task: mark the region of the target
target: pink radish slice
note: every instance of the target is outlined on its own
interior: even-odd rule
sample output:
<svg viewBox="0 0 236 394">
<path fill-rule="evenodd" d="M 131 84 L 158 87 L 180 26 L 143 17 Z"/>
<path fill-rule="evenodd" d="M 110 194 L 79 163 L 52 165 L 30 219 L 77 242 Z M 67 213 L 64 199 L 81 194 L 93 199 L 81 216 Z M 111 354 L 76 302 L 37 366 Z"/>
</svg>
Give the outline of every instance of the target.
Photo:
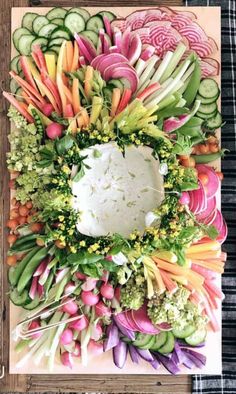
<svg viewBox="0 0 236 394">
<path fill-rule="evenodd" d="M 211 225 L 215 219 L 217 214 L 217 209 L 215 209 L 215 210 L 211 212 L 211 213 L 208 217 L 203 220 L 202 219 L 202 223 L 206 224 L 207 225 Z"/>
<path fill-rule="evenodd" d="M 96 69 L 100 62 L 106 55 L 102 54 L 101 54 L 99 55 L 98 55 L 92 60 L 91 65 L 94 69 Z"/>
<path fill-rule="evenodd" d="M 168 323 L 162 322 L 164 323 L 157 324 L 158 329 L 161 331 L 168 331 L 172 330 L 172 328 L 170 324 Z"/>
<path fill-rule="evenodd" d="M 142 44 L 151 44 L 150 34 L 150 30 L 149 27 L 145 27 L 138 29 L 134 32 L 138 34 L 142 42 Z"/>
<path fill-rule="evenodd" d="M 112 38 L 112 34 L 111 23 L 107 16 L 104 15 L 103 18 L 103 20 L 106 32 L 109 36 L 111 38 Z"/>
<path fill-rule="evenodd" d="M 139 327 L 137 326 L 132 318 L 131 311 L 127 311 L 126 313 L 125 311 L 125 314 L 127 321 L 130 326 L 131 328 L 132 326 L 132 331 L 139 331 Z"/>
<path fill-rule="evenodd" d="M 143 46 L 143 50 L 140 57 L 142 60 L 147 61 L 155 52 L 155 47 L 151 45 L 147 45 L 145 49 Z"/>
<path fill-rule="evenodd" d="M 220 185 L 220 183 L 219 179 L 214 170 L 212 167 L 203 164 L 202 164 L 195 165 L 199 175 L 200 174 L 206 174 L 208 177 L 208 182 L 206 186 L 204 186 L 206 193 L 207 198 L 210 198 L 214 196 L 217 192 Z"/>
<path fill-rule="evenodd" d="M 121 53 L 122 36 L 122 32 L 121 31 L 117 29 L 113 34 L 113 38 L 114 46 L 118 47 L 117 48 L 117 52 L 120 53 Z M 111 47 L 110 48 L 111 50 Z"/>
<path fill-rule="evenodd" d="M 155 327 L 152 323 L 147 314 L 147 307 L 145 303 L 140 309 L 136 311 L 134 310 L 131 311 L 131 315 L 134 322 L 137 326 L 141 332 L 152 334 L 156 334 L 160 332 L 160 330 Z"/>
<path fill-rule="evenodd" d="M 130 42 L 130 47 L 127 55 L 129 62 L 130 65 L 134 65 L 135 63 L 139 58 L 141 54 L 142 48 L 142 43 L 140 38 L 138 34 L 136 34 L 132 36 Z"/>
<path fill-rule="evenodd" d="M 196 22 L 192 22 L 191 24 L 180 29 L 179 32 L 182 35 L 187 38 L 190 43 L 200 42 L 207 41 L 208 39 L 208 37 L 205 32 Z"/>
<path fill-rule="evenodd" d="M 111 22 L 111 26 L 113 30 L 114 32 L 116 27 L 117 28 L 122 32 L 126 29 L 126 20 L 124 19 L 116 19 Z"/>
<path fill-rule="evenodd" d="M 215 59 L 209 58 L 205 58 L 201 60 L 200 64 L 202 77 L 215 76 L 219 74 L 220 65 L 219 64 Z"/>
<path fill-rule="evenodd" d="M 125 314 L 125 313 L 121 312 L 123 313 L 120 313 L 116 315 L 115 316 L 115 317 L 119 324 L 129 330 L 133 331 L 133 323 L 132 325 L 130 324 L 129 323 Z"/>
<path fill-rule="evenodd" d="M 111 66 L 114 68 L 123 63 L 127 63 L 128 65 L 128 59 L 124 56 L 118 53 L 115 53 L 111 54 L 101 55 L 104 56 L 100 58 L 98 64 L 96 64 L 96 68 L 103 74 L 106 68 L 110 66 Z"/>
<path fill-rule="evenodd" d="M 201 183 L 199 181 L 199 189 L 195 190 L 189 192 L 190 200 L 190 201 L 193 200 L 192 208 L 191 209 L 194 214 L 198 214 L 200 212 L 205 208 L 206 204 L 206 194 L 203 187 Z"/>
<path fill-rule="evenodd" d="M 129 25 L 123 33 L 121 47 L 121 51 L 123 55 L 127 57 L 129 48 L 130 46 L 131 32 L 131 28 Z"/>
<path fill-rule="evenodd" d="M 226 223 L 224 219 L 223 218 L 223 223 L 219 236 L 217 237 L 217 241 L 221 243 L 221 244 L 226 240 L 228 233 L 228 228 Z"/>
<path fill-rule="evenodd" d="M 196 215 L 197 220 L 200 221 L 201 221 L 207 218 L 212 212 L 216 210 L 216 200 L 215 195 L 214 197 L 206 199 L 207 206 L 206 206 L 205 210 L 203 210 Z"/>
<path fill-rule="evenodd" d="M 105 80 L 113 79 L 118 79 L 122 78 L 126 79 L 129 83 L 131 89 L 134 93 L 136 91 L 138 84 L 138 78 L 136 73 L 134 69 L 129 66 L 125 64 L 124 65 L 113 67 L 115 66 L 110 66 L 108 74 L 108 70 L 105 70 L 103 75 Z"/>
<path fill-rule="evenodd" d="M 216 228 L 219 233 L 220 234 L 223 224 L 223 217 L 221 212 L 217 209 L 217 211 L 216 216 L 214 220 L 211 224 L 212 225 Z"/>
</svg>

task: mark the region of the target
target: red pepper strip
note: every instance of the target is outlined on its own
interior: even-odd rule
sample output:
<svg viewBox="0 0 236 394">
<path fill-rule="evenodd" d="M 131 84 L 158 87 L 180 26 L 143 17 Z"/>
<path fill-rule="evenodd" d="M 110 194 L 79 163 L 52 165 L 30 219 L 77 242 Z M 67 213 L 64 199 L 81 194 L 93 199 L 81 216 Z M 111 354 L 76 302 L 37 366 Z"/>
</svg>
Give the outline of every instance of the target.
<svg viewBox="0 0 236 394">
<path fill-rule="evenodd" d="M 40 46 L 41 45 L 35 44 L 37 45 L 33 45 L 33 53 L 35 53 L 38 59 L 39 66 L 40 72 L 44 74 L 48 74 L 48 72 L 45 58 Z"/>
<path fill-rule="evenodd" d="M 128 104 L 131 98 L 132 94 L 132 90 L 130 89 L 124 89 L 124 91 L 121 98 L 118 108 L 116 112 L 116 114 L 118 114 L 123 111 Z"/>
<path fill-rule="evenodd" d="M 27 81 L 33 88 L 37 90 L 37 87 L 33 78 L 32 75 L 30 68 L 28 64 L 27 57 L 25 56 L 21 56 L 20 59 L 20 64 L 25 77 Z"/>
<path fill-rule="evenodd" d="M 141 92 L 138 94 L 136 98 L 142 101 L 143 101 L 149 96 L 157 90 L 160 89 L 161 85 L 157 82 L 156 82 L 152 84 L 146 88 Z"/>
<path fill-rule="evenodd" d="M 19 111 L 26 119 L 29 123 L 33 123 L 34 121 L 33 117 L 27 112 L 25 108 L 23 108 L 20 104 L 12 95 L 7 92 L 3 91 L 3 96 Z"/>
<path fill-rule="evenodd" d="M 46 104 L 46 100 L 32 87 L 29 83 L 17 75 L 14 71 L 10 71 L 9 73 L 11 77 L 15 79 L 21 87 L 26 89 L 32 93 L 42 104 Z"/>
</svg>

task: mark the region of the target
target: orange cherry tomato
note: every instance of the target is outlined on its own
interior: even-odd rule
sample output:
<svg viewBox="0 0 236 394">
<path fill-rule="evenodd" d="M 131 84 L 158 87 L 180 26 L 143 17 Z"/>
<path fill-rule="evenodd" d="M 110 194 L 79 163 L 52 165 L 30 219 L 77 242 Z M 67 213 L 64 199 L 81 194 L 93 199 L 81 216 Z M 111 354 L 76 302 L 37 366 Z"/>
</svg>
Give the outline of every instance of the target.
<svg viewBox="0 0 236 394">
<path fill-rule="evenodd" d="M 218 144 L 210 144 L 209 146 L 211 154 L 212 153 L 217 153 L 219 151 L 219 147 Z"/>
<path fill-rule="evenodd" d="M 10 214 L 10 218 L 13 219 L 17 219 L 19 216 L 19 212 L 17 208 L 13 208 L 15 209 L 11 209 Z"/>
<path fill-rule="evenodd" d="M 19 224 L 18 221 L 19 220 L 13 219 L 9 219 L 7 222 L 7 227 L 11 229 L 11 230 L 15 230 Z"/>
<path fill-rule="evenodd" d="M 198 179 L 199 179 L 203 186 L 207 185 L 209 181 L 208 175 L 204 173 L 199 173 L 198 175 Z"/>
<path fill-rule="evenodd" d="M 199 152 L 202 154 L 206 154 L 208 153 L 210 149 L 209 150 L 209 145 L 207 144 L 200 144 L 199 147 Z"/>
<path fill-rule="evenodd" d="M 37 233 L 41 231 L 43 227 L 43 224 L 42 223 L 34 222 L 36 223 L 31 223 L 30 226 L 31 231 L 35 233 Z"/>
<path fill-rule="evenodd" d="M 27 218 L 24 216 L 20 216 L 18 220 L 20 225 L 22 225 L 26 223 L 27 222 Z"/>
<path fill-rule="evenodd" d="M 29 210 L 32 209 L 33 205 L 31 201 L 29 201 L 25 204 L 26 206 Z"/>
<path fill-rule="evenodd" d="M 212 135 L 208 137 L 207 140 L 209 144 L 212 144 L 217 143 L 217 137 L 216 137 Z"/>
<path fill-rule="evenodd" d="M 58 247 L 56 248 L 63 249 L 67 246 L 63 244 L 60 240 L 56 240 L 55 243 L 55 245 Z"/>
<path fill-rule="evenodd" d="M 29 214 L 29 210 L 25 205 L 21 205 L 19 208 L 19 212 L 20 216 L 27 216 Z"/>
<path fill-rule="evenodd" d="M 224 177 L 223 173 L 220 171 L 216 171 L 216 175 L 217 175 L 220 181 L 222 181 Z"/>
<path fill-rule="evenodd" d="M 17 240 L 17 236 L 14 234 L 9 234 L 7 238 L 8 243 L 11 245 Z"/>
<path fill-rule="evenodd" d="M 186 167 L 189 167 L 194 168 L 195 166 L 195 161 L 193 157 L 188 157 L 187 159 L 181 160 L 181 164 Z"/>
<path fill-rule="evenodd" d="M 16 255 L 11 255 L 13 256 L 7 256 L 6 263 L 10 266 L 15 266 L 17 262 L 17 259 Z"/>
</svg>

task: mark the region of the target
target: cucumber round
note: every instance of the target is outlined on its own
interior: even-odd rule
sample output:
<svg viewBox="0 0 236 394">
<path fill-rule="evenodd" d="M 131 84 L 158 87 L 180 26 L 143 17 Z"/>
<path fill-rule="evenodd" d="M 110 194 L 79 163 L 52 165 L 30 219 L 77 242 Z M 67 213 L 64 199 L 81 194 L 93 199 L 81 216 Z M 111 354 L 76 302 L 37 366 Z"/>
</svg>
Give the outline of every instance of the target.
<svg viewBox="0 0 236 394">
<path fill-rule="evenodd" d="M 75 12 L 70 12 L 72 13 L 67 14 L 64 21 L 64 25 L 69 29 L 72 35 L 76 34 L 74 33 L 79 33 L 84 30 L 85 30 L 85 21 L 83 17 L 79 14 Z"/>
<path fill-rule="evenodd" d="M 50 21 L 56 18 L 64 19 L 65 16 L 67 12 L 67 10 L 61 7 L 56 7 L 52 9 L 46 14 L 46 15 L 49 21 L 50 19 Z"/>
<path fill-rule="evenodd" d="M 221 127 L 223 123 L 221 114 L 218 111 L 213 118 L 207 119 L 207 120 L 204 124 L 205 127 L 209 130 L 213 130 L 217 129 Z"/>
<path fill-rule="evenodd" d="M 28 29 L 24 28 L 19 28 L 15 30 L 13 34 L 13 42 L 16 49 L 19 50 L 19 42 L 20 38 L 24 35 L 32 35 L 30 31 Z"/>
<path fill-rule="evenodd" d="M 56 45 L 57 46 L 61 46 L 61 45 L 65 39 L 63 38 L 55 38 L 51 40 L 49 44 L 50 51 L 52 49 L 50 48 Z"/>
<path fill-rule="evenodd" d="M 216 113 L 217 115 L 217 110 L 213 112 L 208 114 L 205 114 L 199 111 L 196 113 L 196 116 L 200 117 L 202 119 L 210 119 L 214 117 L 215 117 Z"/>
<path fill-rule="evenodd" d="M 175 337 L 178 338 L 182 339 L 187 337 L 191 335 L 196 331 L 196 327 L 193 325 L 188 325 L 181 329 L 173 329 L 172 332 Z"/>
<path fill-rule="evenodd" d="M 11 70 L 17 73 L 17 75 L 20 70 L 19 59 L 20 61 L 20 55 L 15 56 L 12 60 L 11 59 L 10 66 Z"/>
<path fill-rule="evenodd" d="M 29 56 L 31 53 L 31 45 L 34 40 L 35 40 L 35 36 L 31 35 L 24 35 L 20 37 L 18 45 L 19 49 L 19 52 L 23 55 Z"/>
<path fill-rule="evenodd" d="M 214 79 L 210 78 L 206 78 L 201 81 L 198 92 L 199 92 L 200 95 L 205 98 L 212 98 L 219 94 L 219 88 L 217 83 Z"/>
<path fill-rule="evenodd" d="M 52 51 L 56 53 L 58 56 L 61 46 L 59 45 L 54 45 L 50 47 L 50 51 Z"/>
<path fill-rule="evenodd" d="M 77 13 L 82 16 L 85 22 L 87 22 L 90 17 L 90 14 L 86 9 L 78 7 L 74 7 L 74 8 L 69 9 L 67 15 L 71 13 Z"/>
<path fill-rule="evenodd" d="M 201 104 L 199 107 L 198 111 L 204 114 L 210 114 L 214 113 L 217 109 L 217 104 L 214 102 L 210 104 Z"/>
<path fill-rule="evenodd" d="M 172 352 L 174 348 L 175 342 L 175 338 L 171 331 L 168 331 L 167 333 L 167 337 L 166 341 L 163 346 L 160 347 L 157 351 L 162 354 L 167 354 Z"/>
<path fill-rule="evenodd" d="M 70 32 L 67 28 L 63 27 L 57 27 L 51 34 L 50 38 L 51 40 L 55 38 L 64 38 L 62 39 L 70 40 L 71 36 L 70 38 Z"/>
<path fill-rule="evenodd" d="M 58 26 L 63 26 L 64 22 L 64 19 L 60 18 L 54 18 L 56 19 L 52 19 L 51 22 L 52 23 Z"/>
<path fill-rule="evenodd" d="M 32 32 L 33 30 L 33 22 L 35 18 L 39 16 L 37 13 L 34 13 L 28 12 L 23 16 L 22 23 L 22 27 L 26 28 Z"/>
<path fill-rule="evenodd" d="M 47 38 L 41 37 L 39 37 L 34 40 L 33 41 L 31 45 L 31 52 L 32 52 L 34 45 L 40 45 L 40 46 L 43 52 L 47 47 L 48 42 Z"/>
<path fill-rule="evenodd" d="M 53 23 L 50 23 L 46 25 L 41 28 L 39 32 L 39 36 L 43 37 L 48 38 L 54 30 L 58 27 L 57 25 Z"/>
<path fill-rule="evenodd" d="M 96 48 L 98 41 L 98 34 L 91 30 L 85 30 L 80 33 L 80 35 L 81 35 L 91 40 L 91 41 L 94 45 Z"/>
<path fill-rule="evenodd" d="M 136 340 L 133 343 L 133 345 L 142 349 L 147 349 L 151 348 L 153 344 L 155 341 L 155 336 L 147 334 L 138 333 L 137 336 Z"/>
<path fill-rule="evenodd" d="M 86 26 L 86 30 L 91 30 L 97 33 L 98 33 L 99 30 L 104 28 L 104 25 L 103 20 L 101 15 L 97 14 L 97 15 L 91 17 L 87 22 Z"/>
<path fill-rule="evenodd" d="M 33 24 L 33 30 L 35 34 L 39 35 L 39 31 L 41 30 L 43 26 L 48 25 L 49 23 L 48 19 L 44 16 L 40 15 L 41 16 L 38 16 L 34 19 Z"/>
<path fill-rule="evenodd" d="M 204 328 L 202 329 L 196 330 L 194 333 L 189 336 L 185 338 L 186 343 L 188 343 L 190 345 L 195 346 L 201 343 L 205 340 L 207 333 L 206 329 Z"/>
<path fill-rule="evenodd" d="M 163 331 L 161 332 L 155 336 L 155 340 L 151 348 L 151 350 L 156 351 L 166 343 L 167 339 L 168 338 L 167 333 L 166 331 Z"/>
<path fill-rule="evenodd" d="M 10 89 L 11 93 L 15 94 L 17 90 L 19 87 L 18 83 L 15 81 L 16 80 L 12 78 L 10 81 Z"/>
<path fill-rule="evenodd" d="M 10 293 L 10 299 L 13 303 L 13 304 L 17 306 L 21 306 L 25 304 L 27 302 L 28 296 L 28 292 L 29 291 L 25 290 L 20 294 L 15 287 Z"/>
<path fill-rule="evenodd" d="M 103 11 L 99 12 L 99 15 L 103 16 L 101 17 L 106 16 L 110 21 L 110 22 L 114 20 L 115 18 L 116 20 L 116 18 L 115 14 L 109 11 Z"/>
<path fill-rule="evenodd" d="M 196 100 L 200 100 L 201 102 L 201 104 L 210 104 L 217 101 L 217 100 L 219 96 L 220 91 L 217 92 L 219 93 L 215 96 L 211 98 L 205 98 L 199 95 L 199 93 L 196 97 Z"/>
</svg>

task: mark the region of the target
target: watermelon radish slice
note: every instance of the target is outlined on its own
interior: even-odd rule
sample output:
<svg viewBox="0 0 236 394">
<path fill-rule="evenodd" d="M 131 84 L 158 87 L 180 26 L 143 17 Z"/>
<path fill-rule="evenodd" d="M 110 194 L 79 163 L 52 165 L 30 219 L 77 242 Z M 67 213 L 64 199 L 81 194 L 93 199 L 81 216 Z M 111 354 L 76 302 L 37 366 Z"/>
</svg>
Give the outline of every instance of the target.
<svg viewBox="0 0 236 394">
<path fill-rule="evenodd" d="M 211 225 L 214 221 L 216 217 L 217 213 L 217 210 L 212 211 L 211 213 L 206 219 L 202 220 L 202 224 L 203 223 L 206 225 Z"/>
<path fill-rule="evenodd" d="M 168 331 L 172 330 L 172 328 L 170 324 L 168 323 L 162 322 L 164 323 L 161 323 L 157 325 L 158 329 L 160 329 L 160 331 Z"/>
<path fill-rule="evenodd" d="M 196 100 L 192 109 L 190 113 L 182 115 L 178 117 L 171 117 L 165 120 L 163 124 L 163 128 L 165 132 L 172 132 L 178 129 L 187 123 L 195 114 L 198 110 L 201 103 L 199 100 Z"/>
<path fill-rule="evenodd" d="M 203 164 L 199 164 L 195 166 L 199 174 L 203 174 L 208 176 L 208 182 L 204 188 L 205 189 L 207 198 L 211 198 L 211 197 L 215 196 L 220 186 L 220 182 L 218 177 L 213 168 L 209 166 Z"/>
<path fill-rule="evenodd" d="M 191 211 L 195 214 L 197 214 L 202 211 L 206 207 L 206 203 L 207 199 L 206 198 L 206 194 L 204 189 L 201 183 L 199 181 L 199 189 L 194 190 L 189 192 L 190 200 L 190 205 L 189 207 Z"/>
<path fill-rule="evenodd" d="M 226 240 L 228 233 L 228 229 L 225 221 L 223 218 L 223 222 L 221 230 L 219 236 L 217 237 L 217 241 L 221 243 L 221 244 Z"/>
<path fill-rule="evenodd" d="M 216 228 L 219 233 L 219 235 L 222 229 L 223 223 L 223 217 L 221 212 L 217 209 L 216 214 L 216 216 L 214 220 L 211 224 L 212 225 Z"/>
<path fill-rule="evenodd" d="M 135 331 L 140 331 L 138 326 L 137 326 L 132 318 L 131 311 L 127 311 L 125 312 L 125 316 L 126 318 L 128 323 L 134 332 Z"/>
<path fill-rule="evenodd" d="M 214 195 L 214 197 L 206 199 L 206 206 L 205 210 L 203 210 L 196 215 L 197 220 L 199 221 L 203 221 L 203 220 L 208 218 L 216 209 L 216 198 Z"/>
<path fill-rule="evenodd" d="M 121 312 L 123 313 L 120 313 L 116 315 L 116 319 L 120 324 L 122 326 L 131 331 L 135 331 L 133 329 L 133 325 L 130 325 L 127 320 L 125 313 Z"/>
<path fill-rule="evenodd" d="M 144 333 L 151 334 L 157 334 L 161 331 L 155 327 L 152 323 L 147 314 L 147 307 L 145 303 L 140 309 L 136 311 L 134 310 L 131 311 L 131 315 L 134 322 L 139 328 L 139 331 Z"/>
</svg>

